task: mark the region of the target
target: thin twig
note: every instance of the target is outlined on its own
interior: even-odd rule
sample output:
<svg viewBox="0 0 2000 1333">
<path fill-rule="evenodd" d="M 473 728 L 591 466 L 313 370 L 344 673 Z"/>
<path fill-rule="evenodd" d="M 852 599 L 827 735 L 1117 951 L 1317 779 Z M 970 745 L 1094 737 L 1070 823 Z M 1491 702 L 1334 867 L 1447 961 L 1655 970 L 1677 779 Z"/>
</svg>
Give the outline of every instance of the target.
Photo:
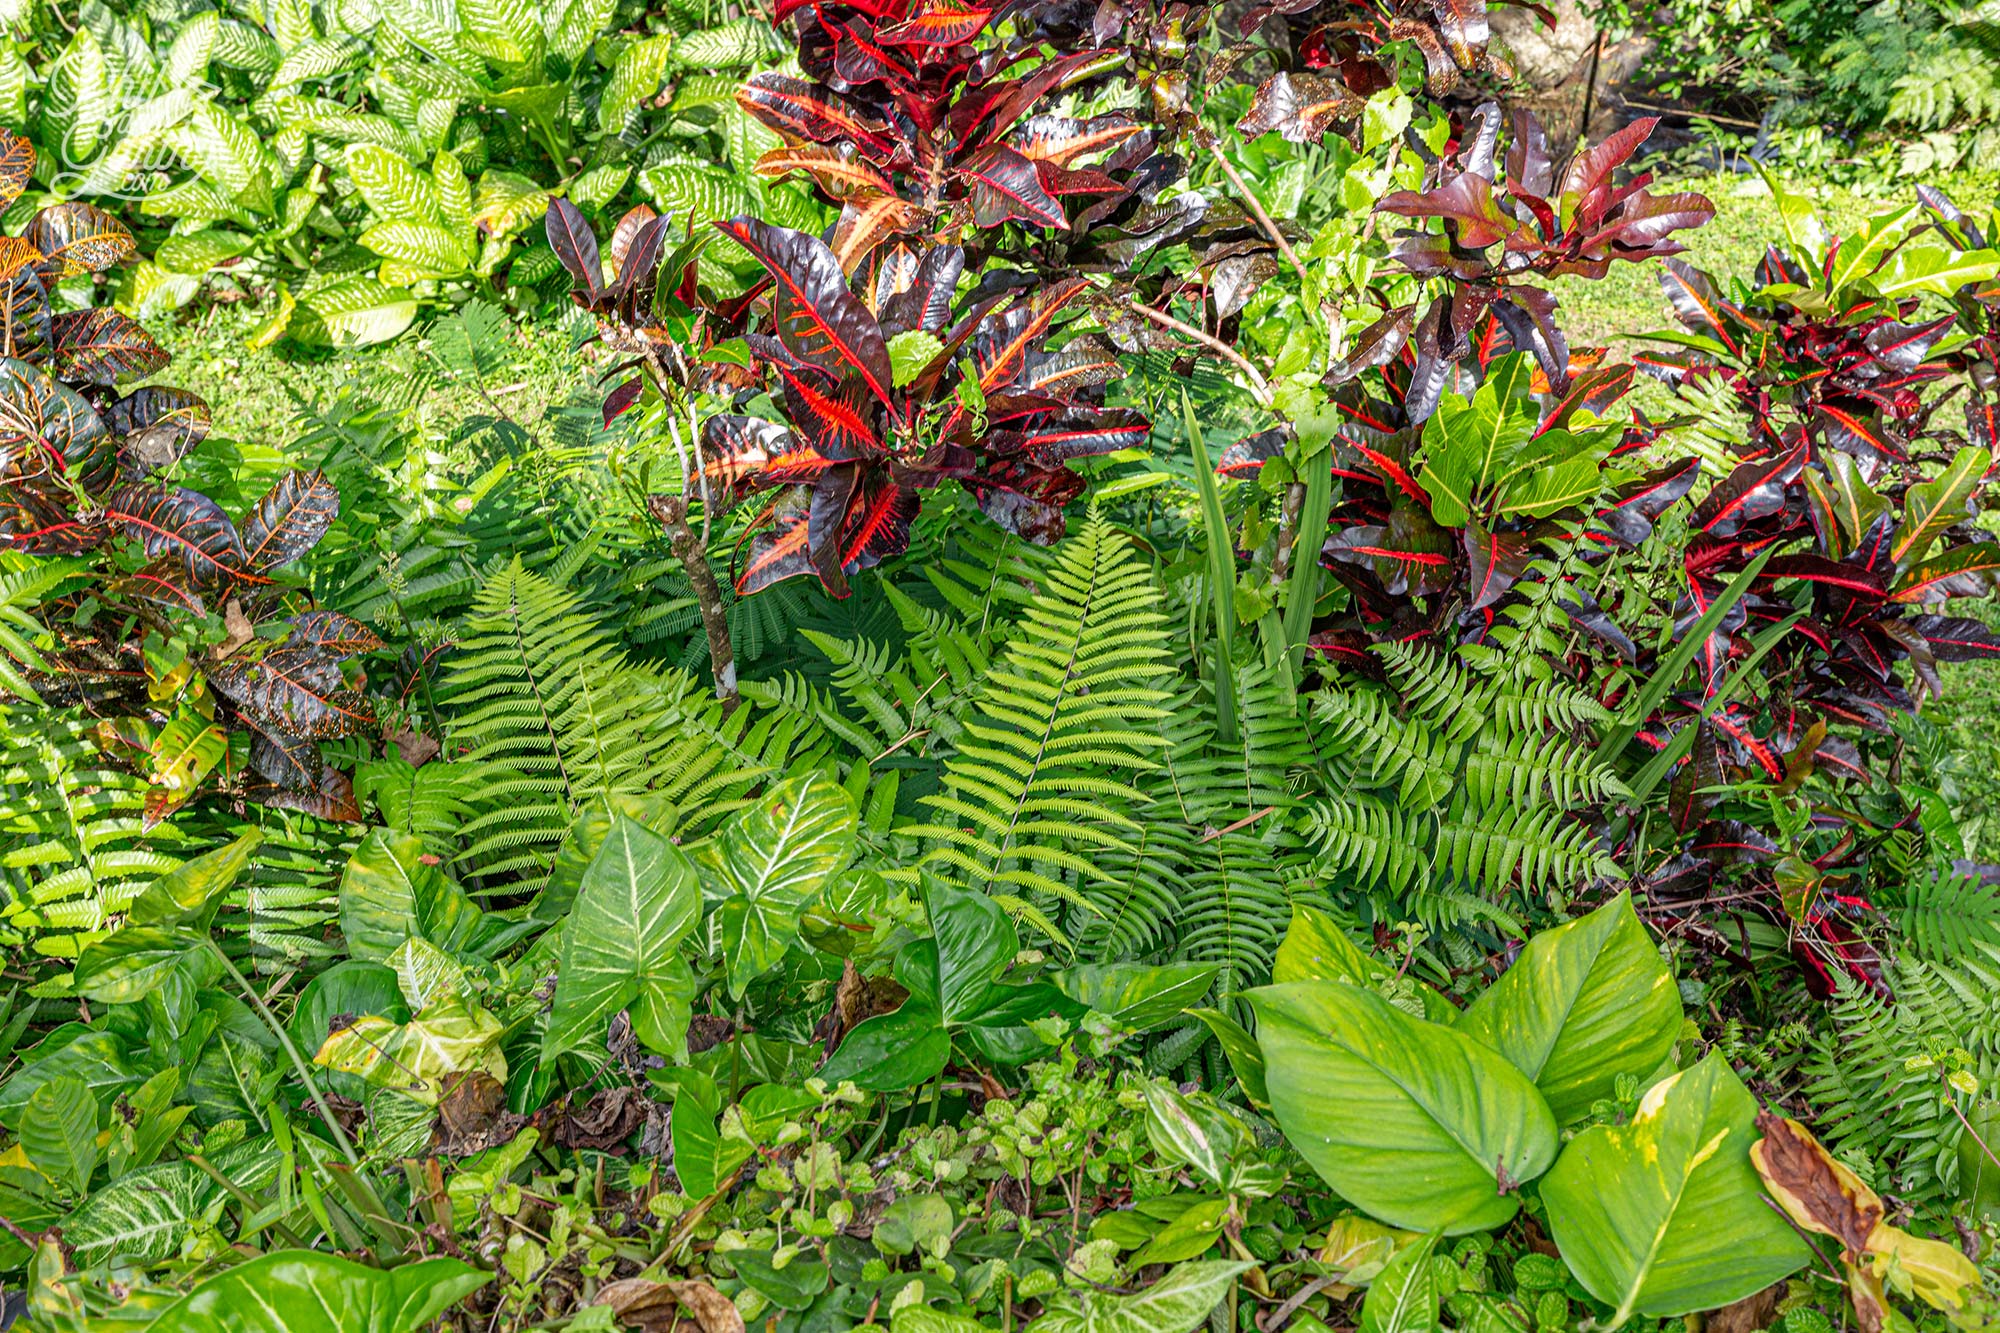
<svg viewBox="0 0 2000 1333">
<path fill-rule="evenodd" d="M 1307 270 L 1297 253 L 1264 208 L 1254 192 L 1227 159 L 1216 142 L 1205 137 L 1204 145 L 1240 194 L 1249 210 L 1298 273 L 1303 284 L 1309 287 L 1311 283 Z"/>
<path fill-rule="evenodd" d="M 1242 818 L 1220 829 L 1213 830 L 1199 839 L 1204 844 L 1248 826 L 1277 811 L 1280 807 L 1270 806 Z"/>
<path fill-rule="evenodd" d="M 1269 406 L 1271 397 L 1268 383 L 1254 365 L 1234 349 L 1205 333 L 1165 313 L 1136 300 L 1131 308 L 1138 314 L 1156 324 L 1196 341 L 1230 361 L 1243 371 L 1251 381 L 1253 393 L 1261 405 Z"/>
</svg>

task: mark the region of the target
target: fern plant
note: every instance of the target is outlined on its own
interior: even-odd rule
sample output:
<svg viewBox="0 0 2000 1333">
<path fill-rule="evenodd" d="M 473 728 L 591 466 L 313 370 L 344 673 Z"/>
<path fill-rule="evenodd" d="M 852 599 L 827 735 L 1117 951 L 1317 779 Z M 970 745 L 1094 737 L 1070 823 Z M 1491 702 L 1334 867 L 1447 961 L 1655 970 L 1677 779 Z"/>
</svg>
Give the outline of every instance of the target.
<svg viewBox="0 0 2000 1333">
<path fill-rule="evenodd" d="M 1601 704 L 1555 679 L 1484 675 L 1462 661 L 1414 644 L 1381 645 L 1387 689 L 1358 678 L 1337 679 L 1314 694 L 1312 707 L 1332 756 L 1326 766 L 1329 795 L 1307 811 L 1303 828 L 1319 849 L 1322 871 L 1361 891 L 1412 896 L 1417 915 L 1431 925 L 1469 914 L 1511 921 L 1504 908 L 1518 894 L 1560 894 L 1617 871 L 1616 863 L 1596 843 L 1591 829 L 1571 813 L 1625 796 L 1623 782 L 1576 737 L 1585 723 L 1609 720 Z"/>
<path fill-rule="evenodd" d="M 1096 857 L 1130 852 L 1143 827 L 1133 814 L 1145 799 L 1132 780 L 1158 763 L 1169 648 L 1157 586 L 1125 537 L 1098 515 L 1081 531 L 1056 549 L 1001 658 L 986 675 L 937 793 L 925 798 L 933 820 L 901 830 L 930 844 L 922 862 L 961 885 L 992 892 L 1009 908 L 1059 940 L 1065 937 L 1048 910 L 1057 899 L 1082 907 L 1090 902 L 1089 886 L 1109 881 Z"/>
<path fill-rule="evenodd" d="M 682 827 L 695 828 L 736 806 L 755 783 L 799 756 L 797 722 L 744 709 L 728 717 L 687 674 L 631 661 L 570 590 L 528 571 L 516 560 L 487 577 L 470 613 L 447 679 L 447 753 L 478 770 L 476 814 L 465 826 L 459 859 L 470 871 L 489 876 L 519 876 L 529 888 L 545 878 L 557 846 L 575 815 L 590 801 L 649 796 L 672 804 Z"/>
</svg>

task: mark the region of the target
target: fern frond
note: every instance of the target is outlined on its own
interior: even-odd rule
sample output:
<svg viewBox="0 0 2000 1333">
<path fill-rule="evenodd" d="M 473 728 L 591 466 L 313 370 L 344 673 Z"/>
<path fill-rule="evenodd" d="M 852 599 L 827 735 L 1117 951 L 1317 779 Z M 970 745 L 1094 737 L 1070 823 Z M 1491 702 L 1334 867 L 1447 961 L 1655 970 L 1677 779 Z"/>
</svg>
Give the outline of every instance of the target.
<svg viewBox="0 0 2000 1333">
<path fill-rule="evenodd" d="M 1015 894 L 1041 893 L 1083 903 L 1075 888 L 1058 874 L 1081 880 L 1105 877 L 1093 858 L 1107 852 L 1130 852 L 1137 823 L 1130 811 L 1144 799 L 1131 780 L 1155 764 L 1167 649 L 1157 589 L 1122 535 L 1095 517 L 1056 549 L 1001 658 L 987 673 L 938 793 L 922 798 L 936 821 L 900 830 L 933 843 L 924 859 L 966 886 Z"/>
<path fill-rule="evenodd" d="M 1313 702 L 1314 717 L 1329 728 L 1329 744 L 1357 753 L 1365 765 L 1370 785 L 1396 785 L 1400 804 L 1421 810 L 1439 803 L 1449 791 L 1460 762 L 1462 745 L 1447 732 L 1419 720 L 1398 716 L 1381 692 L 1363 685 L 1351 689 L 1333 685 L 1316 692 Z"/>
<path fill-rule="evenodd" d="M 1903 905 L 1893 913 L 1901 932 L 1916 957 L 1930 963 L 1954 963 L 1973 956 L 1978 945 L 2000 946 L 2000 886 L 1983 883 L 1977 878 L 1939 870 L 1926 879 L 1914 880 L 1903 892 Z"/>
<path fill-rule="evenodd" d="M 1630 793 L 1623 782 L 1588 750 L 1559 736 L 1523 733 L 1507 739 L 1492 731 L 1481 735 L 1467 759 L 1464 775 L 1466 791 L 1476 805 L 1490 807 L 1508 799 L 1520 805 L 1548 799 L 1561 806 L 1600 802 Z"/>
<path fill-rule="evenodd" d="M 1437 869 L 1464 886 L 1480 888 L 1490 894 L 1516 883 L 1531 894 L 1553 888 L 1576 889 L 1592 879 L 1621 873 L 1617 861 L 1595 845 L 1587 827 L 1570 820 L 1557 808 L 1478 806 L 1463 790 L 1455 796 L 1438 832 Z"/>
</svg>

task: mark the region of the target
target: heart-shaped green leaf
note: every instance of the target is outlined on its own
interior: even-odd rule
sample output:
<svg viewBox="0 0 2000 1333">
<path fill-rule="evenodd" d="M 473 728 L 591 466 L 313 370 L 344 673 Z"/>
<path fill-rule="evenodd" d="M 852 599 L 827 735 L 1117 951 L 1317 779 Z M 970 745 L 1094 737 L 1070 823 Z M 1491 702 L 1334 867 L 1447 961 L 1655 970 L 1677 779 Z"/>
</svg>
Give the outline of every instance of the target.
<svg viewBox="0 0 2000 1333">
<path fill-rule="evenodd" d="M 1302 982 L 1251 991 L 1273 1114 L 1293 1145 L 1334 1189 L 1361 1209 L 1396 1226 L 1457 1234 L 1499 1227 L 1519 1209 L 1515 1187 L 1540 1175 L 1556 1157 L 1556 1121 L 1532 1083 L 1502 1056 L 1462 1032 L 1406 1014 L 1371 991 L 1343 982 Z"/>
</svg>

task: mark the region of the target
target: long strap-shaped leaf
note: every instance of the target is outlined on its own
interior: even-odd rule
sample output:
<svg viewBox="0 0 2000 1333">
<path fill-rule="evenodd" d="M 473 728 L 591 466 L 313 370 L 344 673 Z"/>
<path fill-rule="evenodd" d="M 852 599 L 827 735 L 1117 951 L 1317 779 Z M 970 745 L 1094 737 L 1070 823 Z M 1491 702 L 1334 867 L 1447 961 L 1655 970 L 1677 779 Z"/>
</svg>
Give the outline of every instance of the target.
<svg viewBox="0 0 2000 1333">
<path fill-rule="evenodd" d="M 1613 760 L 1624 751 L 1646 719 L 1677 683 L 1697 653 L 1738 600 L 1746 594 L 1777 547 L 1772 546 L 1759 553 L 1718 595 L 1704 614 L 1693 624 L 1651 676 L 1637 698 L 1626 710 L 1626 720 L 1604 733 L 1598 753 L 1607 761 Z"/>
<path fill-rule="evenodd" d="M 1237 724 L 1233 669 L 1235 566 L 1229 527 L 1205 446 L 1202 430 L 1195 417 L 1190 398 L 1183 387 L 1182 409 L 1206 532 L 1212 598 L 1216 620 L 1212 682 L 1215 691 L 1217 742 L 1227 748 L 1236 744 Z"/>
</svg>

